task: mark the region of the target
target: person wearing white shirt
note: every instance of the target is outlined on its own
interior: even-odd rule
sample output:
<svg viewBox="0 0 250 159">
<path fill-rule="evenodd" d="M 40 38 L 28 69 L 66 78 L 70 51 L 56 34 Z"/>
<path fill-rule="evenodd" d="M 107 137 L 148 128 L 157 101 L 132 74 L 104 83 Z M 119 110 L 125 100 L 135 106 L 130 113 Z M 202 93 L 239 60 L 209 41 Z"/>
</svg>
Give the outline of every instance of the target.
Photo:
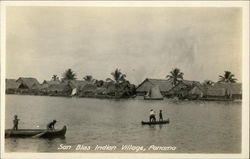
<svg viewBox="0 0 250 159">
<path fill-rule="evenodd" d="M 155 113 L 153 109 L 151 109 L 150 112 L 150 116 L 149 121 L 151 122 L 155 122 L 156 120 Z"/>
</svg>

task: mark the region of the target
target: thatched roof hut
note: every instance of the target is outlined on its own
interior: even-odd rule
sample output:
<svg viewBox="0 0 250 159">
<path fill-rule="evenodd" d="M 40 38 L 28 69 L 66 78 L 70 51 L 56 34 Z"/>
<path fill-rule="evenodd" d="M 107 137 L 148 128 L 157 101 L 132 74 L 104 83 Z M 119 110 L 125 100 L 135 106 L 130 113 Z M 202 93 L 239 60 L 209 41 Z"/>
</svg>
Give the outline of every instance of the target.
<svg viewBox="0 0 250 159">
<path fill-rule="evenodd" d="M 195 86 L 199 86 L 201 85 L 198 81 L 194 81 L 182 80 L 183 81 L 179 81 L 179 83 L 175 86 L 170 89 L 166 94 L 168 96 L 188 96 L 189 92 L 190 94 L 191 88 L 192 90 Z"/>
<path fill-rule="evenodd" d="M 87 84 L 80 88 L 81 95 L 94 95 L 96 91 L 97 87 L 96 85 L 88 83 L 89 84 Z"/>
<path fill-rule="evenodd" d="M 9 89 L 17 89 L 19 86 L 21 84 L 15 81 L 17 80 L 13 79 L 8 79 L 4 80 L 6 81 L 6 90 Z"/>
<path fill-rule="evenodd" d="M 80 89 L 82 88 L 87 84 L 89 83 L 83 80 L 63 80 L 62 83 L 64 83 L 68 84 L 74 89 L 75 88 Z"/>
<path fill-rule="evenodd" d="M 173 86 L 172 85 L 172 81 L 163 79 L 152 79 L 146 78 L 136 89 L 136 94 L 139 95 L 144 95 L 152 89 L 152 87 L 157 86 L 158 86 L 162 94 L 164 94 L 170 90 Z"/>
<path fill-rule="evenodd" d="M 40 84 L 36 78 L 32 78 L 28 77 L 29 78 L 25 77 L 20 77 L 16 82 L 20 83 L 20 84 L 18 88 L 23 89 L 33 89 L 31 88 L 37 86 L 35 85 L 40 85 Z"/>
<path fill-rule="evenodd" d="M 231 98 L 237 98 L 241 99 L 242 97 L 242 84 L 240 83 L 228 83 L 222 82 L 218 82 L 213 85 L 214 86 L 208 87 L 206 94 L 207 96 L 216 97 L 222 97 L 227 96 Z"/>
</svg>

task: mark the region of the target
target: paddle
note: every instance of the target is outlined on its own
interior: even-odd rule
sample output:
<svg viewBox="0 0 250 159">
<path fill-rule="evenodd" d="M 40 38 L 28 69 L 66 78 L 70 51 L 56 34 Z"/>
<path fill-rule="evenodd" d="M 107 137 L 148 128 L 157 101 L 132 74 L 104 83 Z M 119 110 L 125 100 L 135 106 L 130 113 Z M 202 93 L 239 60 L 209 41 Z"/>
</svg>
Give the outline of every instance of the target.
<svg viewBox="0 0 250 159">
<path fill-rule="evenodd" d="M 38 138 L 45 134 L 45 132 L 46 134 L 48 130 L 46 130 L 36 135 L 32 136 L 32 138 Z"/>
</svg>

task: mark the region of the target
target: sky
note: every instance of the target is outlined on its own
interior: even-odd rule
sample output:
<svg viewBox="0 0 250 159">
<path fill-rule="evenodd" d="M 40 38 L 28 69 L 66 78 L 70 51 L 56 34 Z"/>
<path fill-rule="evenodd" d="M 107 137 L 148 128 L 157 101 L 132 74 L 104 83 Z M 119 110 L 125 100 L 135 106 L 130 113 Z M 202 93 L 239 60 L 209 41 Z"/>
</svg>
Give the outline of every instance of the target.
<svg viewBox="0 0 250 159">
<path fill-rule="evenodd" d="M 191 80 L 202 81 L 207 80 L 218 81 L 219 75 L 223 75 L 226 70 L 231 71 L 240 82 L 242 79 L 242 24 L 242 12 L 240 8 L 196 8 L 152 7 L 81 7 L 15 6 L 7 7 L 6 22 L 6 78 L 31 77 L 37 78 L 40 82 L 51 79 L 52 75 L 62 76 L 66 69 L 71 68 L 77 75 L 77 79 L 82 79 L 86 75 L 92 75 L 95 79 L 104 80 L 111 77 L 111 72 L 118 68 L 126 75 L 128 80 L 135 84 L 139 84 L 146 78 L 154 78 L 165 79 L 171 70 L 177 67 L 184 73 L 184 79 Z"/>
</svg>

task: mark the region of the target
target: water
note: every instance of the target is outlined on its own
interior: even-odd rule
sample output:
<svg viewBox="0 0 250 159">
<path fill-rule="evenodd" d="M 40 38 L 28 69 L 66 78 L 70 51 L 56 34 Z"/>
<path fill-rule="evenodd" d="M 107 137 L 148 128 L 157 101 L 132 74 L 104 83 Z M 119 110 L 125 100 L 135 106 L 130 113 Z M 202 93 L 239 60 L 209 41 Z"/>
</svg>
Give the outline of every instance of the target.
<svg viewBox="0 0 250 159">
<path fill-rule="evenodd" d="M 124 145 L 144 146 L 145 150 L 140 152 L 183 153 L 241 153 L 241 102 L 215 102 L 193 101 L 180 101 L 178 102 L 167 99 L 160 101 L 146 101 L 138 99 L 120 100 L 95 99 L 85 98 L 74 98 L 35 96 L 6 95 L 6 128 L 11 128 L 13 117 L 17 113 L 20 120 L 19 128 L 45 128 L 47 123 L 55 119 L 58 121 L 55 128 L 61 128 L 64 124 L 68 128 L 65 138 L 48 139 L 16 138 L 6 138 L 5 143 L 5 152 L 92 152 L 136 152 L 134 151 L 123 151 L 120 147 Z M 161 108 L 163 112 L 163 118 L 170 118 L 170 124 L 150 126 L 141 126 L 141 120 L 148 120 L 149 110 L 153 109 L 158 113 Z M 164 150 L 162 151 L 155 151 L 146 149 L 151 145 L 171 147 L 176 147 L 175 151 Z M 93 150 L 97 145 L 105 146 L 103 145 L 117 146 L 116 151 L 97 151 Z M 87 146 L 91 146 L 91 151 L 76 151 L 75 147 L 79 144 Z M 60 144 L 67 145 L 71 145 L 71 149 L 67 150 L 59 150 Z"/>
</svg>

